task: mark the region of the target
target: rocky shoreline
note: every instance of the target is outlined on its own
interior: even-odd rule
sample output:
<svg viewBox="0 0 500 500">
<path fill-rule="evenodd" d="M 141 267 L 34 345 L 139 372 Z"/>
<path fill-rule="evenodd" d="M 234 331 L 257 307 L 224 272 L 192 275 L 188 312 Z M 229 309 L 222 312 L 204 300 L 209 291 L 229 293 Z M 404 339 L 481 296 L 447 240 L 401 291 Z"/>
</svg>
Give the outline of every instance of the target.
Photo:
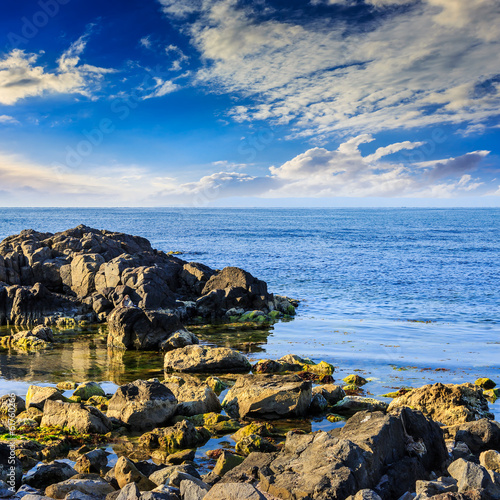
<svg viewBox="0 0 500 500">
<path fill-rule="evenodd" d="M 0 338 L 2 346 L 42 353 L 59 340 L 55 326 L 101 322 L 108 323 L 107 343 L 110 350 L 144 350 L 163 359 L 163 377 L 123 384 L 109 394 L 95 381 L 65 381 L 53 386 L 30 386 L 25 398 L 6 394 L 0 398 L 0 498 L 100 500 L 254 500 L 364 500 L 421 499 L 455 500 L 500 499 L 500 426 L 489 409 L 488 400 L 498 396 L 498 389 L 491 379 L 479 379 L 473 384 L 435 384 L 384 395 L 392 398 L 391 404 L 366 396 L 370 381 L 355 373 L 336 383 L 333 365 L 290 354 L 252 364 L 244 354 L 228 347 L 203 345 L 186 325 L 194 321 L 271 322 L 294 315 L 296 301 L 269 293 L 266 284 L 241 269 L 229 267 L 219 271 L 157 251 L 143 238 L 80 227 L 52 235 L 27 230 L 0 243 L 0 323 L 17 325 L 14 334 Z M 329 431 L 303 432 L 301 421 L 314 416 L 335 423 Z M 195 452 L 216 437 L 221 445 L 207 451 L 203 466 Z M 110 446 L 121 449 L 115 461 L 110 454 Z"/>
</svg>

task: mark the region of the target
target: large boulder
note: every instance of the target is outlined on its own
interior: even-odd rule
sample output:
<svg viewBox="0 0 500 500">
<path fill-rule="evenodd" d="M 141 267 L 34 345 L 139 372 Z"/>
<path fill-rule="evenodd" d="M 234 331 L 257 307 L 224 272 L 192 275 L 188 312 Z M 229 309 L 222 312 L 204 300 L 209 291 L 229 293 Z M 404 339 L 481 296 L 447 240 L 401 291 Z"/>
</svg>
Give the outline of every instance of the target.
<svg viewBox="0 0 500 500">
<path fill-rule="evenodd" d="M 87 474 L 83 475 L 77 475 L 64 481 L 50 485 L 45 490 L 45 495 L 53 499 L 64 499 L 70 492 L 77 491 L 88 496 L 82 498 L 92 498 L 95 500 L 104 500 L 108 494 L 113 493 L 115 490 L 109 483 L 95 474 Z"/>
<path fill-rule="evenodd" d="M 25 483 L 36 488 L 45 488 L 50 485 L 56 483 L 61 482 L 77 475 L 77 471 L 66 463 L 55 461 L 48 464 L 40 464 L 34 472 L 25 478 Z"/>
<path fill-rule="evenodd" d="M 149 491 L 155 488 L 157 485 L 148 479 L 149 478 L 139 471 L 133 462 L 127 458 L 122 456 L 117 461 L 114 468 L 114 475 L 119 487 L 124 488 L 127 484 L 136 483 L 140 489 Z"/>
<path fill-rule="evenodd" d="M 47 400 L 44 406 L 44 412 L 40 426 L 47 427 L 51 426 L 63 428 L 72 428 L 81 433 L 86 433 L 105 434 L 112 430 L 112 425 L 108 418 L 102 412 L 91 406 L 85 406 L 79 403 L 68 403 L 59 401 Z"/>
<path fill-rule="evenodd" d="M 176 412 L 178 415 L 191 416 L 213 412 L 218 413 L 222 408 L 219 399 L 212 389 L 205 384 L 199 384 L 187 382 L 182 384 L 172 383 L 166 383 L 167 387 L 172 391 L 178 402 L 177 410 Z"/>
<path fill-rule="evenodd" d="M 108 403 L 108 408 L 107 415 L 118 419 L 134 429 L 143 430 L 152 429 L 158 426 L 166 425 L 177 409 L 177 402 L 176 398 L 170 389 L 166 386 L 157 381 L 148 381 L 138 380 L 136 381 L 119 387 L 114 395 Z"/>
<path fill-rule="evenodd" d="M 203 373 L 217 372 L 234 373 L 248 372 L 251 367 L 250 363 L 244 355 L 232 349 L 223 347 L 212 348 L 206 346 L 192 345 L 170 351 L 166 353 L 164 360 L 164 367 L 166 372 L 180 372 Z"/>
<path fill-rule="evenodd" d="M 147 350 L 158 350 L 161 343 L 169 338 L 174 332 L 185 331 L 177 315 L 165 313 L 158 311 L 145 311 L 141 309 L 133 307 L 119 307 L 112 311 L 108 318 L 108 326 L 109 330 L 108 339 L 108 346 L 130 349 Z"/>
<path fill-rule="evenodd" d="M 51 387 L 46 387 L 31 385 L 28 389 L 26 397 L 26 408 L 36 408 L 43 411 L 46 401 L 50 400 L 54 401 L 56 400 L 61 401 L 65 400 L 64 396 L 62 395 L 60 391 L 55 388 Z"/>
<path fill-rule="evenodd" d="M 233 387 L 232 386 L 224 399 L 223 406 L 230 415 L 239 418 L 260 418 L 273 419 L 305 416 L 312 397 L 311 382 L 303 380 L 295 375 L 282 375 L 260 374 L 258 375 L 248 375 L 239 377 Z"/>
<path fill-rule="evenodd" d="M 493 414 L 489 412 L 488 403 L 482 392 L 482 389 L 472 384 L 460 384 L 460 385 L 436 383 L 432 385 L 427 385 L 413 390 L 408 393 L 393 400 L 389 406 L 389 411 L 392 409 L 406 406 L 420 411 L 430 418 L 445 425 L 451 425 L 475 421 L 483 418 L 494 419 Z"/>
<path fill-rule="evenodd" d="M 267 492 L 280 498 L 344 499 L 363 489 L 372 489 L 383 499 L 395 499 L 414 487 L 416 480 L 428 478 L 432 471 L 440 472 L 447 457 L 445 444 L 437 424 L 429 420 L 420 413 L 405 409 L 395 415 L 388 415 L 381 412 L 361 412 L 352 417 L 341 431 L 319 432 L 306 435 L 289 432 L 282 452 L 269 463 L 259 468 L 260 486 Z M 232 474 L 245 470 L 244 461 Z"/>
<path fill-rule="evenodd" d="M 500 423 L 487 419 L 481 419 L 479 420 L 450 426 L 444 428 L 445 436 L 450 439 L 454 439 L 455 441 L 465 443 L 470 450 L 476 454 L 490 449 L 500 451 Z"/>
</svg>

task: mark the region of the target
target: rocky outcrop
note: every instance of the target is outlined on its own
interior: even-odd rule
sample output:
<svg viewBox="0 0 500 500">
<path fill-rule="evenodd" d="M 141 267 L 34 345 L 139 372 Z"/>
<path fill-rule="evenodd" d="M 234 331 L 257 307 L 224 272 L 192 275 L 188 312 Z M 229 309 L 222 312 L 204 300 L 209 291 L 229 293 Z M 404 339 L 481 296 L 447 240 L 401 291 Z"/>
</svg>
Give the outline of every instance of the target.
<svg viewBox="0 0 500 500">
<path fill-rule="evenodd" d="M 181 324 L 177 315 L 156 311 L 145 311 L 141 309 L 133 307 L 120 307 L 113 310 L 108 319 L 108 326 L 109 330 L 108 339 L 108 346 L 130 349 L 147 350 L 158 350 L 163 342 L 170 338 L 173 334 L 181 332 L 186 332 Z"/>
<path fill-rule="evenodd" d="M 173 393 L 169 388 L 157 381 L 146 381 L 138 380 L 120 387 L 108 403 L 108 407 L 107 416 L 115 418 L 134 429 L 141 430 L 153 429 L 158 426 L 166 425 L 177 409 L 177 401 Z"/>
<path fill-rule="evenodd" d="M 404 395 L 393 400 L 389 406 L 389 411 L 395 408 L 407 406 L 420 411 L 430 418 L 445 425 L 451 425 L 474 421 L 483 418 L 493 419 L 493 415 L 489 411 L 488 403 L 482 392 L 482 389 L 472 384 L 464 384 L 458 385 L 437 383 L 433 385 L 428 385 L 415 389 Z"/>
<path fill-rule="evenodd" d="M 213 372 L 238 373 L 250 371 L 251 366 L 247 358 L 242 354 L 232 349 L 220 347 L 215 348 L 196 345 L 186 346 L 186 347 L 167 352 L 164 359 L 164 367 L 166 372 L 208 373 Z"/>
<path fill-rule="evenodd" d="M 262 374 L 260 375 L 249 375 L 239 377 L 224 399 L 223 406 L 230 415 L 239 418 L 260 418 L 273 419 L 305 416 L 312 397 L 311 382 L 305 381 L 295 375 L 280 375 Z"/>
<path fill-rule="evenodd" d="M 170 383 L 166 384 L 175 396 L 178 402 L 176 414 L 186 416 L 191 416 L 213 412 L 217 413 L 221 411 L 221 405 L 217 396 L 211 388 L 207 385 L 186 382 L 182 384 Z"/>
<path fill-rule="evenodd" d="M 283 451 L 273 460 L 259 470 L 260 487 L 279 498 L 344 499 L 363 489 L 373 489 L 382 499 L 395 499 L 413 487 L 417 479 L 422 479 L 430 475 L 431 471 L 439 471 L 447 456 L 445 445 L 438 425 L 425 418 L 421 413 L 406 409 L 395 415 L 386 415 L 381 412 L 360 412 L 350 419 L 337 437 L 334 432 L 319 432 L 307 435 L 288 433 Z M 239 468 L 243 469 L 244 463 Z"/>
<path fill-rule="evenodd" d="M 188 263 L 174 256 L 153 249 L 146 239 L 121 233 L 95 229 L 81 225 L 75 228 L 55 234 L 26 230 L 0 242 L 0 324 L 56 323 L 57 318 L 68 316 L 89 321 L 104 319 L 128 295 L 135 306 L 147 310 L 169 309 L 185 316 L 222 317 L 230 310 L 239 310 L 240 314 L 257 309 L 267 314 L 275 310 L 284 314 L 293 314 L 294 307 L 288 299 L 274 296 L 268 292 L 266 283 L 239 268 L 228 267 L 218 272 L 198 263 Z"/>
</svg>

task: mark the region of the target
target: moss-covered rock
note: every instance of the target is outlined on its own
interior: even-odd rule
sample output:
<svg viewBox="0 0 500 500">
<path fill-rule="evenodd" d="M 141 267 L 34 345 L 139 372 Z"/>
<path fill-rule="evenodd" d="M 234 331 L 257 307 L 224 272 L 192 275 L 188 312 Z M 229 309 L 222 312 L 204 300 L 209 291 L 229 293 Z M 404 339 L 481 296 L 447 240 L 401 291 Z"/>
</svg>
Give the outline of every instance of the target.
<svg viewBox="0 0 500 500">
<path fill-rule="evenodd" d="M 225 449 L 220 455 L 213 470 L 214 473 L 221 477 L 225 475 L 229 471 L 239 465 L 244 461 L 245 457 L 231 453 Z"/>
<path fill-rule="evenodd" d="M 241 425 L 237 420 L 232 419 L 227 416 L 217 413 L 212 412 L 193 416 L 187 418 L 193 425 L 206 428 L 210 432 L 213 434 L 219 434 L 231 432 L 240 429 Z M 179 417 L 175 418 L 179 420 Z"/>
<path fill-rule="evenodd" d="M 359 387 L 360 387 L 368 383 L 368 381 L 364 378 L 356 374 L 352 374 L 347 376 L 342 380 L 347 384 L 345 385 L 353 385 Z"/>
<path fill-rule="evenodd" d="M 324 376 L 325 375 L 332 375 L 334 372 L 334 366 L 324 361 L 319 362 L 321 363 L 310 365 L 312 364 L 304 364 L 303 366 L 303 370 L 309 372 L 311 372 L 315 374 Z"/>
<path fill-rule="evenodd" d="M 328 414 L 326 417 L 328 421 L 332 422 L 333 423 L 341 422 L 347 419 L 344 419 L 346 418 L 336 414 Z"/>
<path fill-rule="evenodd" d="M 277 429 L 269 423 L 265 422 L 253 422 L 248 425 L 239 429 L 236 433 L 232 436 L 235 441 L 239 441 L 245 437 L 252 435 L 256 435 L 264 437 L 269 437 L 279 435 Z"/>
<path fill-rule="evenodd" d="M 63 382 L 59 382 L 56 386 L 57 389 L 61 391 L 72 390 L 76 389 L 78 385 L 76 382 L 69 381 L 65 381 Z"/>
<path fill-rule="evenodd" d="M 89 400 L 92 396 L 105 396 L 105 392 L 98 383 L 94 382 L 87 381 L 80 384 L 75 390 L 73 394 L 75 396 L 80 396 L 81 400 L 85 401 Z"/>
<path fill-rule="evenodd" d="M 496 387 L 496 383 L 492 380 L 489 378 L 480 378 L 476 380 L 474 384 L 484 389 L 488 390 L 492 389 Z"/>
<path fill-rule="evenodd" d="M 218 395 L 220 395 L 222 391 L 226 389 L 228 387 L 220 378 L 213 376 L 207 378 L 206 382 L 209 387 Z"/>
<path fill-rule="evenodd" d="M 267 320 L 266 316 L 264 312 L 259 310 L 255 310 L 253 311 L 249 311 L 240 316 L 239 320 L 237 321 L 242 322 L 253 322 L 262 323 L 266 321 Z"/>
<path fill-rule="evenodd" d="M 244 437 L 236 443 L 235 448 L 237 452 L 243 455 L 248 455 L 253 452 L 261 452 L 266 453 L 273 452 L 277 451 L 277 447 L 267 439 L 261 436 L 255 434 L 251 434 Z"/>
</svg>

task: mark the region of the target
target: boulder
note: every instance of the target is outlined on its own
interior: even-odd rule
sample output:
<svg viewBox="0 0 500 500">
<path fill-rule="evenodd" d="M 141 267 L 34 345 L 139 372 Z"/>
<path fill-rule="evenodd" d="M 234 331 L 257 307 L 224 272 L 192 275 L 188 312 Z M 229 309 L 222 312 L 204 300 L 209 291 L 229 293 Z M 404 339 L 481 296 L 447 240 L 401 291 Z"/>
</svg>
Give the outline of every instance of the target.
<svg viewBox="0 0 500 500">
<path fill-rule="evenodd" d="M 166 386 L 157 381 L 148 381 L 138 380 L 134 382 L 120 386 L 108 404 L 107 416 L 116 418 L 132 428 L 139 430 L 153 429 L 158 426 L 166 425 L 177 409 L 177 401 L 171 390 Z"/>
<path fill-rule="evenodd" d="M 184 500 L 203 500 L 210 488 L 210 486 L 200 480 L 186 479 L 180 482 L 180 488 L 181 498 Z"/>
<path fill-rule="evenodd" d="M 164 467 L 156 471 L 149 476 L 149 479 L 159 486 L 166 484 L 170 484 L 170 479 L 174 473 L 181 473 L 194 479 L 201 479 L 196 469 L 193 465 L 189 464 L 184 464 L 182 465 L 170 466 Z"/>
<path fill-rule="evenodd" d="M 98 383 L 94 382 L 82 382 L 75 390 L 72 396 L 79 396 L 83 401 L 87 401 L 93 396 L 105 396 L 105 392 Z"/>
<path fill-rule="evenodd" d="M 42 464 L 37 467 L 33 474 L 31 474 L 25 478 L 25 483 L 32 487 L 40 489 L 48 486 L 52 484 L 61 482 L 77 475 L 77 471 L 67 463 L 55 461 L 48 464 Z"/>
<path fill-rule="evenodd" d="M 203 373 L 217 372 L 232 373 L 248 372 L 251 366 L 247 358 L 239 352 L 229 348 L 219 347 L 215 348 L 195 345 L 177 349 L 166 353 L 164 360 L 164 367 L 166 372 L 180 372 Z"/>
<path fill-rule="evenodd" d="M 223 450 L 221 454 L 217 460 L 216 464 L 213 470 L 214 473 L 221 477 L 225 475 L 225 474 L 239 465 L 244 461 L 244 457 L 237 455 L 226 450 Z"/>
<path fill-rule="evenodd" d="M 500 487 L 494 484 L 490 475 L 484 467 L 460 458 L 449 465 L 448 470 L 451 477 L 452 477 L 457 481 L 458 491 L 460 493 L 466 492 L 469 490 L 487 490 L 489 494 L 494 494 L 489 498 L 500 498 Z"/>
<path fill-rule="evenodd" d="M 182 330 L 176 332 L 160 343 L 160 351 L 167 352 L 176 349 L 191 345 L 199 344 L 199 339 L 192 333 L 186 330 Z"/>
<path fill-rule="evenodd" d="M 336 385 L 332 384 L 324 384 L 313 388 L 313 394 L 319 394 L 325 398 L 329 405 L 334 405 L 343 399 L 346 395 L 344 391 L 341 386 Z"/>
<path fill-rule="evenodd" d="M 26 410 L 26 404 L 23 398 L 16 395 L 8 394 L 0 397 L 0 416 L 3 414 L 13 413 L 17 416 L 18 415 Z"/>
<path fill-rule="evenodd" d="M 133 307 L 119 307 L 112 311 L 108 318 L 108 346 L 130 349 L 145 350 L 158 350 L 161 343 L 169 338 L 174 332 L 185 331 L 177 315 L 156 311 L 145 311 L 141 309 Z"/>
<path fill-rule="evenodd" d="M 45 495 L 53 499 L 64 499 L 66 495 L 73 491 L 78 491 L 84 494 L 92 497 L 96 500 L 104 500 L 107 495 L 115 491 L 113 487 L 107 482 L 105 480 L 94 474 L 88 474 L 86 475 L 77 475 L 64 481 L 48 486 L 45 490 Z"/>
<path fill-rule="evenodd" d="M 387 403 L 375 399 L 358 396 L 346 396 L 332 407 L 335 412 L 344 415 L 352 415 L 357 412 L 364 411 L 386 411 L 388 407 Z"/>
<path fill-rule="evenodd" d="M 260 491 L 254 486 L 248 483 L 223 483 L 225 484 L 218 483 L 212 487 L 203 500 L 266 500 L 266 498 L 261 491 Z"/>
<path fill-rule="evenodd" d="M 63 427 L 72 428 L 81 433 L 88 433 L 105 434 L 112 430 L 112 425 L 107 416 L 92 406 L 85 406 L 79 403 L 71 403 L 49 400 L 45 404 L 43 417 L 41 423 L 43 427 L 53 426 L 63 428 Z"/>
<path fill-rule="evenodd" d="M 210 432 L 202 427 L 196 428 L 190 421 L 184 420 L 170 427 L 159 428 L 144 434 L 140 438 L 140 443 L 147 448 L 152 449 L 158 449 L 170 452 L 191 448 L 195 448 L 205 443 L 211 437 Z"/>
<path fill-rule="evenodd" d="M 36 408 L 43 411 L 46 401 L 50 400 L 53 401 L 62 401 L 66 399 L 58 390 L 52 387 L 44 387 L 32 385 L 30 385 L 26 397 L 26 408 Z"/>
<path fill-rule="evenodd" d="M 240 376 L 233 387 L 231 387 L 224 399 L 223 406 L 231 416 L 241 418 L 260 418 L 273 419 L 305 416 L 312 399 L 311 382 L 305 381 L 295 375 L 283 375 L 261 374 Z"/>
<path fill-rule="evenodd" d="M 475 421 L 483 418 L 492 419 L 493 415 L 489 411 L 488 403 L 482 393 L 482 389 L 472 384 L 460 384 L 460 385 L 435 383 L 437 384 L 428 385 L 415 389 L 404 395 L 393 400 L 389 407 L 389 411 L 394 408 L 406 406 L 422 411 L 425 415 L 432 419 L 445 425 L 451 425 Z"/>
<path fill-rule="evenodd" d="M 480 454 L 480 464 L 488 470 L 494 471 L 500 474 L 500 452 L 493 450 L 488 450 Z"/>
<path fill-rule="evenodd" d="M 141 497 L 141 493 L 138 486 L 135 482 L 130 482 L 124 486 L 116 498 L 116 500 L 139 500 Z"/>
<path fill-rule="evenodd" d="M 107 457 L 107 453 L 103 450 L 98 448 L 88 452 L 80 456 L 77 460 L 74 468 L 78 473 L 83 474 L 95 473 L 100 474 L 105 471 L 108 461 Z"/>
<path fill-rule="evenodd" d="M 444 430 L 446 437 L 450 439 L 455 439 L 455 441 L 465 443 L 472 453 L 479 453 L 491 449 L 500 451 L 500 425 L 498 422 L 486 419 L 481 419 L 476 421 L 445 427 Z"/>
<path fill-rule="evenodd" d="M 187 382 L 181 385 L 173 383 L 166 383 L 167 387 L 171 390 L 178 402 L 176 413 L 179 415 L 190 416 L 212 412 L 220 412 L 222 408 L 217 396 L 211 388 L 204 384 L 197 384 Z"/>
<path fill-rule="evenodd" d="M 122 456 L 118 460 L 114 468 L 114 475 L 119 487 L 122 488 L 131 483 L 136 483 L 141 490 L 149 491 L 155 488 L 157 485 L 140 472 L 132 461 L 127 458 Z"/>
</svg>

